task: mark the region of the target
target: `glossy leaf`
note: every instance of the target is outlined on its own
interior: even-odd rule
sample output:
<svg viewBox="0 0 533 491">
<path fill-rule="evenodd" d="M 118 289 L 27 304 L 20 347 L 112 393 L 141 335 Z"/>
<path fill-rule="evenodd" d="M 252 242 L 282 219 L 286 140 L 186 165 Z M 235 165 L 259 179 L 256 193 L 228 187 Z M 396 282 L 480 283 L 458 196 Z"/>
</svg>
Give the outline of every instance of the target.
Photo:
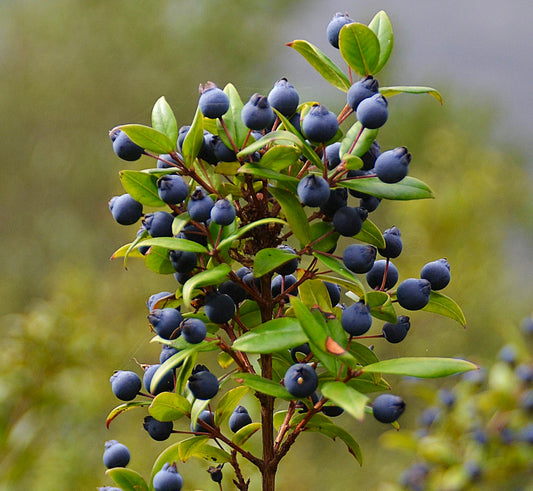
<svg viewBox="0 0 533 491">
<path fill-rule="evenodd" d="M 209 440 L 209 436 L 198 435 L 181 441 L 178 445 L 178 451 L 179 459 L 183 462 L 187 461 L 194 456 L 195 452 L 206 444 Z"/>
<path fill-rule="evenodd" d="M 243 173 L 250 174 L 259 178 L 266 179 L 289 182 L 293 182 L 297 184 L 300 181 L 294 177 L 281 173 L 277 171 L 256 163 L 247 163 L 238 168 L 238 173 Z"/>
<path fill-rule="evenodd" d="M 385 321 L 393 323 L 397 322 L 397 317 L 390 297 L 387 293 L 379 291 L 372 291 L 366 293 L 364 297 L 365 303 L 370 310 L 372 316 Z"/>
<path fill-rule="evenodd" d="M 337 232 L 333 232 L 334 228 L 331 222 L 320 221 L 310 224 L 310 232 L 313 251 L 322 252 L 327 252 L 331 250 L 335 247 L 340 236 Z"/>
<path fill-rule="evenodd" d="M 171 108 L 163 95 L 155 103 L 152 110 L 152 127 L 156 130 L 166 135 L 170 141 L 177 141 L 178 133 L 177 121 Z"/>
<path fill-rule="evenodd" d="M 339 155 L 343 160 L 347 154 L 362 157 L 369 149 L 379 133 L 379 129 L 372 129 L 366 128 L 361 131 L 362 126 L 360 122 L 358 121 L 352 125 L 341 142 L 341 146 L 339 150 Z M 353 144 L 357 137 L 357 142 L 354 147 Z"/>
<path fill-rule="evenodd" d="M 197 288 L 219 284 L 226 279 L 228 274 L 231 270 L 231 267 L 227 264 L 224 263 L 217 266 L 212 269 L 206 270 L 196 274 L 185 283 L 183 287 L 183 297 L 184 303 L 188 308 L 192 299 L 192 292 Z"/>
<path fill-rule="evenodd" d="M 241 380 L 244 385 L 251 388 L 252 390 L 278 398 L 289 400 L 295 398 L 281 385 L 258 375 L 246 373 L 238 373 L 232 377 L 238 381 Z"/>
<path fill-rule="evenodd" d="M 385 241 L 381 232 L 377 226 L 373 222 L 368 219 L 366 219 L 363 223 L 362 227 L 360 232 L 353 237 L 358 240 L 375 246 L 378 248 L 385 248 Z"/>
<path fill-rule="evenodd" d="M 261 226 L 267 226 L 271 224 L 279 224 L 286 225 L 286 222 L 280 219 L 276 218 L 264 218 L 255 221 L 239 228 L 237 232 L 226 238 L 219 243 L 218 248 L 222 248 L 228 244 L 230 244 L 244 235 L 254 228 Z"/>
<path fill-rule="evenodd" d="M 220 352 L 217 356 L 217 361 L 221 368 L 225 369 L 232 365 L 234 362 L 234 360 L 228 353 L 224 352 Z"/>
<path fill-rule="evenodd" d="M 367 373 L 373 372 L 424 378 L 433 378 L 444 377 L 472 370 L 478 369 L 478 366 L 470 362 L 464 360 L 452 358 L 424 357 L 407 357 L 385 360 L 365 366 L 362 370 Z"/>
<path fill-rule="evenodd" d="M 203 142 L 203 134 L 204 130 L 203 123 L 203 118 L 200 109 L 197 107 L 193 121 L 189 129 L 181 146 L 184 160 L 188 167 L 192 167 L 193 162 L 199 153 Z"/>
<path fill-rule="evenodd" d="M 137 246 L 156 246 L 162 249 L 185 251 L 200 253 L 209 253 L 206 247 L 196 242 L 190 240 L 171 237 L 157 237 L 143 240 Z"/>
<path fill-rule="evenodd" d="M 350 82 L 349 80 L 339 67 L 337 67 L 319 48 L 304 40 L 296 40 L 290 43 L 287 43 L 287 46 L 291 47 L 301 54 L 325 80 L 335 87 L 345 92 L 350 88 Z"/>
<path fill-rule="evenodd" d="M 354 356 L 360 364 L 365 365 L 376 363 L 379 361 L 375 353 L 366 346 L 352 340 L 349 350 Z"/>
<path fill-rule="evenodd" d="M 393 47 L 393 31 L 391 22 L 386 13 L 381 9 L 374 17 L 368 26 L 376 35 L 379 41 L 380 51 L 378 62 L 374 70 L 374 73 L 378 73 L 386 64 L 391 54 Z"/>
<path fill-rule="evenodd" d="M 305 343 L 307 338 L 299 323 L 295 318 L 289 317 L 280 317 L 266 322 L 260 326 L 238 338 L 233 344 L 232 348 L 238 351 L 256 353 L 270 353 L 290 348 Z"/>
<path fill-rule="evenodd" d="M 325 312 L 331 312 L 333 308 L 331 303 L 331 299 L 327 289 L 323 281 L 319 279 L 315 279 L 311 280 L 307 280 L 299 286 L 299 298 L 308 308 L 312 308 L 316 306 L 320 307 Z"/>
<path fill-rule="evenodd" d="M 350 271 L 344 266 L 342 262 L 328 255 L 318 252 L 312 254 L 323 264 L 328 268 L 339 275 L 349 280 L 352 285 L 356 286 L 359 290 L 354 292 L 360 296 L 364 295 L 364 288 L 362 284 L 358 278 Z"/>
<path fill-rule="evenodd" d="M 149 491 L 148 485 L 142 476 L 134 470 L 122 467 L 115 467 L 106 471 L 106 474 L 124 491 Z"/>
<path fill-rule="evenodd" d="M 291 192 L 278 188 L 271 188 L 270 191 L 276 199 L 280 205 L 291 230 L 292 230 L 296 238 L 300 241 L 302 245 L 306 245 L 311 241 L 311 236 L 307 217 L 301 204 L 297 197 Z"/>
<path fill-rule="evenodd" d="M 357 73 L 362 76 L 372 74 L 378 64 L 380 56 L 380 46 L 378 38 L 374 32 L 364 24 L 356 23 L 351 23 L 342 27 L 339 34 L 339 48 L 342 56 L 348 65 Z"/>
<path fill-rule="evenodd" d="M 262 324 L 261 312 L 257 302 L 247 299 L 240 305 L 239 312 L 240 321 L 250 330 Z"/>
<path fill-rule="evenodd" d="M 192 373 L 192 371 L 196 365 L 197 358 L 199 352 L 195 351 L 190 353 L 188 357 L 184 361 L 180 368 L 179 372 L 177 374 L 175 384 L 175 392 L 179 394 L 183 393 L 188 382 L 188 379 Z"/>
<path fill-rule="evenodd" d="M 263 155 L 260 161 L 262 166 L 278 172 L 297 162 L 301 153 L 297 148 L 291 145 L 280 145 L 271 148 Z"/>
<path fill-rule="evenodd" d="M 233 435 L 232 441 L 237 445 L 241 446 L 253 436 L 257 431 L 261 429 L 262 424 L 258 422 L 253 422 L 243 427 L 237 432 Z"/>
<path fill-rule="evenodd" d="M 430 87 L 418 86 L 395 86 L 393 87 L 382 87 L 379 89 L 380 93 L 386 97 L 390 97 L 399 94 L 403 93 L 412 94 L 428 94 L 435 98 L 442 106 L 443 102 L 442 95 L 435 89 Z"/>
<path fill-rule="evenodd" d="M 170 392 L 162 392 L 157 395 L 152 402 L 148 410 L 150 415 L 159 421 L 165 422 L 176 420 L 189 413 L 191 408 L 190 402 L 185 398 L 179 394 Z"/>
<path fill-rule="evenodd" d="M 121 130 L 135 143 L 146 150 L 159 154 L 164 154 L 173 152 L 176 148 L 176 141 L 172 141 L 164 134 L 148 126 L 137 124 L 129 124 L 117 127 Z"/>
<path fill-rule="evenodd" d="M 422 310 L 445 316 L 455 320 L 465 328 L 466 328 L 466 319 L 459 305 L 451 298 L 439 292 L 431 291 L 430 295 L 430 299 L 427 305 Z"/>
<path fill-rule="evenodd" d="M 245 386 L 241 386 L 234 388 L 225 393 L 218 403 L 214 415 L 214 420 L 216 425 L 219 426 L 226 422 L 230 417 L 242 398 L 249 392 L 249 388 Z"/>
<path fill-rule="evenodd" d="M 271 144 L 275 143 L 283 145 L 291 144 L 300 149 L 303 147 L 303 142 L 297 135 L 285 130 L 277 130 L 267 134 L 258 140 L 248 145 L 237 154 L 237 157 L 244 157 L 253 153 Z"/>
<path fill-rule="evenodd" d="M 147 268 L 159 274 L 174 274 L 175 270 L 170 261 L 168 257 L 168 249 L 160 248 L 162 247 L 152 246 L 144 257 L 145 257 L 145 264 Z"/>
<path fill-rule="evenodd" d="M 106 427 L 109 428 L 110 423 L 119 415 L 131 409 L 143 407 L 150 405 L 150 401 L 135 401 L 131 402 L 127 402 L 120 405 L 114 408 L 108 415 L 106 419 Z"/>
<path fill-rule="evenodd" d="M 362 421 L 364 417 L 366 403 L 368 402 L 369 398 L 363 394 L 341 382 L 327 382 L 322 385 L 321 389 L 323 396 L 329 399 L 337 405 L 343 408 L 348 413 L 360 421 Z"/>
<path fill-rule="evenodd" d="M 140 171 L 130 170 L 122 170 L 119 174 L 122 184 L 126 192 L 130 194 L 132 198 L 146 206 L 163 207 L 168 205 L 159 198 L 157 184 L 158 177 L 157 176 Z"/>
<path fill-rule="evenodd" d="M 169 446 L 159 454 L 154 463 L 151 470 L 150 479 L 150 485 L 153 489 L 153 479 L 155 475 L 159 472 L 166 463 L 170 463 L 177 462 L 180 460 L 179 448 L 183 441 Z M 192 437 L 195 438 L 202 438 L 200 437 Z"/>
<path fill-rule="evenodd" d="M 137 249 L 135 249 L 134 243 L 129 243 L 122 246 L 114 252 L 110 258 L 112 260 L 122 257 L 126 258 L 131 257 L 143 258 L 145 256 Z M 127 264 L 125 259 L 125 264 L 124 266 L 127 270 Z M 141 237 L 136 243 L 140 242 Z"/>
<path fill-rule="evenodd" d="M 268 248 L 264 249 L 261 249 L 256 255 L 254 260 L 253 269 L 254 277 L 259 278 L 265 274 L 270 272 L 276 269 L 282 265 L 295 258 L 298 258 L 298 256 L 285 250 L 276 248 Z"/>
<path fill-rule="evenodd" d="M 224 122 L 233 141 L 239 150 L 243 146 L 249 131 L 242 121 L 241 114 L 243 106 L 243 103 L 236 89 L 233 84 L 229 83 L 224 87 L 224 91 L 228 97 L 230 102 L 229 110 L 222 116 Z M 233 147 L 222 126 L 219 120 L 217 120 L 217 124 L 218 134 L 224 143 L 229 148 L 233 148 Z"/>
<path fill-rule="evenodd" d="M 218 463 L 218 464 L 230 462 L 232 460 L 230 454 L 224 450 L 206 443 L 202 446 L 195 447 L 192 453 L 192 456 L 199 458 L 211 464 L 214 463 Z"/>
<path fill-rule="evenodd" d="M 342 180 L 337 182 L 338 185 L 357 191 L 369 194 L 382 199 L 401 200 L 409 200 L 433 198 L 434 196 L 432 190 L 423 182 L 413 177 L 407 176 L 399 182 L 392 184 L 382 182 L 376 177 L 370 177 L 366 178 Z"/>
</svg>

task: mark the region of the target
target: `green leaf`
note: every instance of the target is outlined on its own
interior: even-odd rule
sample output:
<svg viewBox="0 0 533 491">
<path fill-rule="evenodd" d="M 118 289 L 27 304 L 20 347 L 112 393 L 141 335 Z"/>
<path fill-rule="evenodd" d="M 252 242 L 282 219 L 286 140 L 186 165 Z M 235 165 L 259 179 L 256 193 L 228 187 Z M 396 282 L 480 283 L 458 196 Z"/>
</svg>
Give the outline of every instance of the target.
<svg viewBox="0 0 533 491">
<path fill-rule="evenodd" d="M 177 444 L 178 450 L 179 459 L 183 462 L 185 462 L 191 458 L 197 450 L 205 445 L 210 438 L 207 436 L 195 436 L 184 440 Z"/>
<path fill-rule="evenodd" d="M 122 184 L 126 192 L 130 194 L 132 198 L 144 205 L 157 207 L 168 206 L 159 198 L 157 184 L 157 176 L 140 171 L 130 170 L 122 170 L 119 174 Z"/>
<path fill-rule="evenodd" d="M 262 427 L 262 423 L 256 422 L 255 423 L 251 423 L 243 427 L 236 432 L 232 439 L 233 443 L 237 445 L 241 446 Z"/>
<path fill-rule="evenodd" d="M 159 454 L 154 463 L 152 467 L 150 478 L 150 484 L 153 489 L 153 479 L 155 475 L 159 472 L 166 463 L 171 463 L 176 462 L 180 460 L 180 455 L 179 451 L 180 445 L 184 442 L 178 442 L 168 447 Z M 192 437 L 195 438 L 202 438 L 207 439 L 207 437 Z"/>
<path fill-rule="evenodd" d="M 191 429 L 196 427 L 198 420 L 199 415 L 206 409 L 210 401 L 206 400 L 194 399 L 192 406 L 191 413 L 191 423 L 190 425 Z"/>
<path fill-rule="evenodd" d="M 362 365 L 367 365 L 375 363 L 379 361 L 375 353 L 364 345 L 359 343 L 352 340 L 349 350 L 354 356 L 358 361 Z"/>
<path fill-rule="evenodd" d="M 156 102 L 152 110 L 152 127 L 156 130 L 166 135 L 170 141 L 177 141 L 178 133 L 177 121 L 171 108 L 163 95 Z"/>
<path fill-rule="evenodd" d="M 280 205 L 291 230 L 292 230 L 296 238 L 300 241 L 302 245 L 307 245 L 311 240 L 310 230 L 308 220 L 301 203 L 293 193 L 282 189 L 272 187 L 270 191 Z"/>
<path fill-rule="evenodd" d="M 238 149 L 242 147 L 248 134 L 249 130 L 242 121 L 241 114 L 243 106 L 243 103 L 236 89 L 233 84 L 229 83 L 225 86 L 224 91 L 228 97 L 230 102 L 229 110 L 224 114 L 222 118 L 226 125 L 227 129 Z M 224 130 L 219 120 L 217 120 L 217 124 L 218 134 L 224 143 L 228 148 L 232 149 L 233 147 Z"/>
<path fill-rule="evenodd" d="M 385 241 L 381 232 L 377 226 L 373 222 L 368 219 L 366 219 L 363 223 L 362 227 L 360 232 L 353 237 L 358 240 L 375 246 L 379 249 L 385 248 Z"/>
<path fill-rule="evenodd" d="M 160 421 L 174 421 L 189 413 L 191 409 L 191 403 L 180 394 L 175 394 L 172 392 L 162 392 L 157 395 L 148 409 L 149 415 Z"/>
<path fill-rule="evenodd" d="M 329 399 L 342 408 L 348 413 L 361 422 L 364 418 L 365 408 L 366 404 L 369 399 L 367 396 L 348 386 L 344 382 L 327 382 L 322 385 L 321 389 L 323 396 Z"/>
<path fill-rule="evenodd" d="M 431 291 L 429 302 L 422 310 L 434 313 L 448 317 L 456 321 L 466 328 L 466 319 L 459 305 L 451 298 L 439 292 Z"/>
<path fill-rule="evenodd" d="M 334 232 L 334 228 L 331 222 L 319 221 L 310 225 L 311 241 L 313 243 L 312 247 L 314 251 L 323 252 L 327 252 L 335 247 L 339 238 L 340 234 Z M 316 240 L 327 234 L 330 234 L 318 241 Z"/>
<path fill-rule="evenodd" d="M 122 246 L 113 253 L 110 259 L 113 260 L 121 257 L 125 257 L 124 266 L 127 270 L 127 257 L 132 257 L 143 258 L 144 256 L 139 250 L 135 248 L 134 244 L 137 244 L 143 238 L 140 238 L 137 242 L 137 240 L 133 243 L 129 243 Z"/>
<path fill-rule="evenodd" d="M 286 222 L 280 219 L 276 218 L 264 218 L 255 221 L 239 228 L 237 232 L 231 235 L 220 242 L 217 249 L 221 249 L 228 244 L 230 244 L 244 235 L 254 228 L 261 226 L 278 223 L 279 224 L 286 225 Z"/>
<path fill-rule="evenodd" d="M 185 306 L 189 307 L 192 299 L 192 292 L 197 288 L 219 284 L 225 279 L 226 279 L 228 274 L 231 270 L 231 267 L 227 264 L 224 263 L 217 266 L 212 269 L 206 270 L 196 274 L 185 283 L 183 287 L 183 298 Z"/>
<path fill-rule="evenodd" d="M 351 23 L 342 27 L 339 34 L 339 48 L 342 56 L 348 65 L 357 73 L 362 76 L 372 74 L 378 64 L 380 56 L 380 46 L 378 38 L 374 32 L 364 24 L 356 23 Z"/>
<path fill-rule="evenodd" d="M 238 173 L 246 173 L 264 179 L 276 180 L 281 181 L 298 183 L 300 181 L 296 178 L 279 172 L 272 169 L 267 168 L 260 164 L 254 163 L 247 163 L 239 167 Z"/>
<path fill-rule="evenodd" d="M 106 475 L 110 476 L 117 485 L 124 491 L 148 491 L 149 489 L 147 483 L 140 474 L 133 470 L 122 467 L 115 467 L 106 471 Z"/>
<path fill-rule="evenodd" d="M 228 353 L 224 352 L 220 352 L 217 356 L 217 361 L 221 368 L 225 369 L 232 365 L 234 363 L 234 359 Z"/>
<path fill-rule="evenodd" d="M 238 373 L 233 375 L 232 377 L 238 381 L 241 380 L 244 385 L 251 388 L 252 390 L 278 398 L 290 400 L 295 398 L 281 385 L 272 381 L 255 374 L 245 373 Z"/>
<path fill-rule="evenodd" d="M 175 270 L 170 261 L 168 255 L 168 249 L 162 248 L 153 245 L 145 256 L 145 264 L 147 268 L 159 274 L 174 274 Z"/>
<path fill-rule="evenodd" d="M 386 97 L 390 97 L 401 93 L 416 94 L 428 94 L 435 98 L 442 106 L 443 102 L 443 99 L 440 93 L 435 89 L 430 87 L 416 86 L 395 86 L 393 87 L 382 87 L 379 89 L 381 94 Z"/>
<path fill-rule="evenodd" d="M 200 253 L 207 253 L 209 252 L 206 247 L 196 242 L 190 240 L 171 237 L 157 237 L 143 240 L 137 246 L 155 246 L 163 249 L 185 251 Z"/>
<path fill-rule="evenodd" d="M 262 324 L 261 311 L 256 301 L 246 300 L 240 305 L 238 314 L 241 322 L 250 330 Z"/>
<path fill-rule="evenodd" d="M 359 290 L 354 292 L 361 297 L 364 293 L 364 288 L 362 284 L 358 278 L 352 273 L 337 259 L 325 254 L 318 252 L 314 252 L 313 255 L 323 264 L 328 268 L 344 278 L 348 279 L 353 286 L 352 286 L 351 290 L 357 289 Z"/>
<path fill-rule="evenodd" d="M 480 369 L 477 365 L 464 360 L 452 358 L 424 357 L 407 357 L 385 360 L 365 366 L 362 370 L 367 373 L 381 373 L 408 376 L 423 378 L 433 378 L 444 377 L 472 370 Z"/>
<path fill-rule="evenodd" d="M 274 270 L 280 266 L 290 261 L 298 256 L 285 250 L 276 248 L 267 248 L 259 251 L 254 259 L 253 270 L 254 277 L 258 278 Z"/>
<path fill-rule="evenodd" d="M 341 142 L 341 146 L 339 150 L 339 156 L 344 160 L 347 154 L 362 157 L 369 149 L 379 133 L 379 129 L 370 129 L 366 128 L 361 132 L 362 124 L 358 121 L 352 125 Z M 357 137 L 357 142 L 350 153 L 350 150 Z"/>
<path fill-rule="evenodd" d="M 220 426 L 227 421 L 242 398 L 249 392 L 249 388 L 245 386 L 239 386 L 228 391 L 220 400 L 217 405 L 214 416 L 215 425 Z"/>
<path fill-rule="evenodd" d="M 109 428 L 110 423 L 119 415 L 131 409 L 148 406 L 150 405 L 150 401 L 136 401 L 124 403 L 114 408 L 108 415 L 106 419 L 106 427 Z"/>
<path fill-rule="evenodd" d="M 217 463 L 217 464 L 230 462 L 232 459 L 230 454 L 224 450 L 213 446 L 206 443 L 202 446 L 195 447 L 192 453 L 192 456 L 199 458 L 209 463 Z"/>
<path fill-rule="evenodd" d="M 345 92 L 349 89 L 351 84 L 349 80 L 339 67 L 338 67 L 319 49 L 310 43 L 304 40 L 296 40 L 285 45 L 293 48 L 305 58 L 318 72 L 328 82 L 335 87 Z"/>
<path fill-rule="evenodd" d="M 260 326 L 238 338 L 233 344 L 233 349 L 244 352 L 259 353 L 265 354 L 284 350 L 305 343 L 307 338 L 299 323 L 295 318 L 287 317 L 280 317 L 266 322 Z"/>
<path fill-rule="evenodd" d="M 180 394 L 184 392 L 190 376 L 196 364 L 198 353 L 197 351 L 190 353 L 183 363 L 176 377 L 175 388 L 176 393 Z"/>
<path fill-rule="evenodd" d="M 117 127 L 124 132 L 132 141 L 146 150 L 159 154 L 164 154 L 173 152 L 176 148 L 176 141 L 172 141 L 164 134 L 148 126 L 137 124 L 129 124 Z"/>
<path fill-rule="evenodd" d="M 200 109 L 197 107 L 192 124 L 188 131 L 182 144 L 182 152 L 185 162 L 190 169 L 194 161 L 200 151 L 203 141 L 203 133 L 204 129 L 203 124 L 203 118 Z"/>
<path fill-rule="evenodd" d="M 372 316 L 385 321 L 393 323 L 397 323 L 397 317 L 390 297 L 387 293 L 380 291 L 373 291 L 371 292 L 367 292 L 364 297 L 365 303 L 369 309 Z"/>
<path fill-rule="evenodd" d="M 376 35 L 379 41 L 380 51 L 378 62 L 374 70 L 374 73 L 378 73 L 386 64 L 391 54 L 393 47 L 393 41 L 394 39 L 392 25 L 386 13 L 381 9 L 374 17 L 368 26 Z"/>
<path fill-rule="evenodd" d="M 248 145 L 237 154 L 238 158 L 244 157 L 253 153 L 271 144 L 279 144 L 283 145 L 290 144 L 294 145 L 301 150 L 304 145 L 300 137 L 286 130 L 277 130 L 267 134 L 258 140 Z"/>
<path fill-rule="evenodd" d="M 382 182 L 376 177 L 361 178 L 341 180 L 336 183 L 343 187 L 375 196 L 382 199 L 401 200 L 409 200 L 433 198 L 434 196 L 432 190 L 423 182 L 413 177 L 406 176 L 399 182 L 392 184 Z"/>
<path fill-rule="evenodd" d="M 270 148 L 261 158 L 260 163 L 262 166 L 278 172 L 297 162 L 301 154 L 298 148 L 288 145 L 280 145 Z"/>
<path fill-rule="evenodd" d="M 307 280 L 300 285 L 298 291 L 299 297 L 304 304 L 309 308 L 312 308 L 316 306 L 320 307 L 325 312 L 332 312 L 332 308 L 331 299 L 327 289 L 323 281 L 319 279 L 314 279 L 312 280 Z"/>
</svg>

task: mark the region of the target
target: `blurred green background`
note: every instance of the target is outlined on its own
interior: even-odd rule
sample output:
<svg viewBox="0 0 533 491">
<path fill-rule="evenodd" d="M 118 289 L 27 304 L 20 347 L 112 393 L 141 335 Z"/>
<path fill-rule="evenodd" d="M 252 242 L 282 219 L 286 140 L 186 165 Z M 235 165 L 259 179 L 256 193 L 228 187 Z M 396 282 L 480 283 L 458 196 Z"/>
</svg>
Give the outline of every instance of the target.
<svg viewBox="0 0 533 491">
<path fill-rule="evenodd" d="M 114 438 L 128 445 L 133 453 L 130 466 L 147 476 L 157 453 L 167 445 L 149 440 L 140 427 L 141 415 L 131 410 L 106 429 L 103 421 L 116 402 L 107 381 L 115 369 L 138 369 L 135 361 L 155 363 L 159 349 L 147 343 L 150 338 L 144 301 L 153 293 L 174 288 L 174 277 L 159 277 L 131 260 L 128 272 L 108 259 L 114 250 L 132 238 L 137 229 L 115 225 L 106 205 L 110 197 L 121 192 L 118 170 L 139 167 L 147 162 L 128 164 L 115 158 L 106 132 L 118 123 L 149 123 L 152 104 L 163 94 L 174 109 L 180 125 L 189 124 L 196 108 L 198 84 L 211 79 L 221 86 L 231 81 L 245 99 L 255 92 L 266 93 L 277 79 L 286 75 L 299 91 L 302 100 L 319 100 L 336 112 L 344 105 L 344 95 L 328 87 L 285 43 L 301 37 L 315 43 L 334 59 L 339 58 L 327 44 L 324 28 L 335 11 L 347 9 L 355 20 L 367 23 L 381 7 L 388 12 L 396 31 L 397 45 L 390 68 L 379 76 L 382 85 L 431 85 L 441 90 L 447 103 L 442 107 L 428 96 L 397 96 L 391 103 L 391 119 L 378 138 L 383 149 L 406 145 L 414 156 L 410 172 L 433 187 L 438 199 L 424 202 L 387 202 L 380 207 L 374 219 L 382 229 L 395 225 L 401 229 L 405 253 L 395 261 L 403 278 L 417 275 L 424 262 L 446 256 L 452 267 L 453 280 L 446 293 L 461 303 L 469 324 L 465 331 L 449 320 L 416 313 L 409 337 L 400 345 L 376 347 L 379 356 L 425 355 L 462 356 L 486 364 L 512 335 L 520 320 L 531 312 L 533 226 L 532 184 L 523 122 L 507 99 L 514 86 L 470 68 L 466 81 L 453 68 L 427 73 L 427 67 L 440 65 L 438 49 L 427 62 L 420 46 L 442 34 L 429 28 L 445 6 L 433 3 L 412 17 L 393 2 L 361 2 L 353 9 L 348 1 L 332 7 L 316 1 L 280 0 L 223 2 L 218 0 L 104 1 L 51 0 L 46 2 L 5 1 L 0 6 L 0 90 L 2 178 L 0 182 L 3 273 L 0 285 L 0 311 L 2 315 L 2 347 L 0 351 L 0 491 L 35 489 L 57 491 L 94 488 L 108 483 L 102 461 L 103 441 Z M 305 434 L 279 468 L 278 489 L 378 489 L 382 479 L 392 480 L 407 461 L 375 443 L 383 428 L 369 419 L 364 427 L 342 415 L 342 421 L 363 447 L 365 463 L 361 469 L 340 443 Z M 214 489 L 201 462 L 190 461 L 180 467 L 188 489 Z M 455 25 L 458 49 L 475 45 L 469 26 Z M 482 14 L 495 21 L 489 2 Z M 409 428 L 412 422 L 407 413 L 402 424 Z M 505 81 L 503 65 L 497 71 Z M 443 51 L 443 60 L 454 60 Z"/>
</svg>

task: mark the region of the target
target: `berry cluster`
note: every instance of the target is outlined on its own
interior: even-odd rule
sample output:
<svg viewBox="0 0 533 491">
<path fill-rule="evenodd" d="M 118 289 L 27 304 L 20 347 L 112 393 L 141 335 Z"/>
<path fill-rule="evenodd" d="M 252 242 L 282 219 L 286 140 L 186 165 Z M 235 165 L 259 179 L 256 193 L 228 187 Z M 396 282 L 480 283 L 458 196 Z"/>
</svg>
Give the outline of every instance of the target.
<svg viewBox="0 0 533 491">
<path fill-rule="evenodd" d="M 110 134 L 116 155 L 126 161 L 151 160 L 156 165 L 140 170 L 123 170 L 120 178 L 127 194 L 112 198 L 108 205 L 115 220 L 124 226 L 142 222 L 134 240 L 116 251 L 113 258 L 143 257 L 147 268 L 161 274 L 175 274 L 176 290 L 152 295 L 147 302 L 149 326 L 161 348 L 159 363 L 142 366 L 143 378 L 132 371 L 119 370 L 110 377 L 112 392 L 124 403 L 110 413 L 108 423 L 129 408 L 148 407 L 143 426 L 151 438 L 162 441 L 185 431 L 189 437 L 176 445 L 178 458 L 200 457 L 210 463 L 209 476 L 222 487 L 222 465 L 229 464 L 234 472 L 234 484 L 243 491 L 250 485 L 241 472 L 240 459 L 247 459 L 262 471 L 263 489 L 273 489 L 276 467 L 303 431 L 309 429 L 343 441 L 357 460 L 362 461 L 358 442 L 331 419 L 346 413 L 360 420 L 370 411 L 379 422 L 395 424 L 406 406 L 401 397 L 388 393 L 372 398 L 368 394 L 391 389 L 383 374 L 401 374 L 434 377 L 475 369 L 475 365 L 459 359 L 405 359 L 379 361 L 375 347 L 364 344 L 369 337 L 397 343 L 404 339 L 411 326 L 411 318 L 396 311 L 428 309 L 465 324 L 459 305 L 439 291 L 450 282 L 450 266 L 444 258 L 424 265 L 419 278 L 404 279 L 394 291 L 400 273 L 392 261 L 403 252 L 401 233 L 395 226 L 382 231 L 369 217 L 383 201 L 431 198 L 430 187 L 406 173 L 412 157 L 404 146 L 381 152 L 376 136 L 389 117 L 388 95 L 404 92 L 439 94 L 434 89 L 409 87 L 380 88 L 375 76 L 387 62 L 392 44 L 392 29 L 386 13 L 380 11 L 367 27 L 338 13 L 327 27 L 327 37 L 349 65 L 349 77 L 317 48 L 302 40 L 291 43 L 328 81 L 347 93 L 345 106 L 336 114 L 318 102 L 302 102 L 295 87 L 284 77 L 278 80 L 267 95 L 255 94 L 244 104 L 233 84 L 221 89 L 211 82 L 202 85 L 194 119 L 180 128 L 165 98 L 158 99 L 152 113 L 152 127 L 134 124 L 117 126 Z M 153 489 L 181 489 L 182 479 L 168 453 L 163 453 L 152 469 Z M 263 445 L 261 458 L 247 449 L 245 444 L 260 429 Z M 375 320 L 383 321 L 380 334 L 367 334 Z M 340 256 L 336 251 L 341 239 L 350 241 Z M 218 350 L 218 368 L 207 353 Z M 254 422 L 249 412 L 261 414 L 261 422 Z M 121 473 L 113 465 L 109 475 Z M 354 72 L 363 78 L 353 83 Z M 189 421 L 183 430 L 180 419 Z M 206 365 L 197 362 L 204 355 Z"/>
</svg>

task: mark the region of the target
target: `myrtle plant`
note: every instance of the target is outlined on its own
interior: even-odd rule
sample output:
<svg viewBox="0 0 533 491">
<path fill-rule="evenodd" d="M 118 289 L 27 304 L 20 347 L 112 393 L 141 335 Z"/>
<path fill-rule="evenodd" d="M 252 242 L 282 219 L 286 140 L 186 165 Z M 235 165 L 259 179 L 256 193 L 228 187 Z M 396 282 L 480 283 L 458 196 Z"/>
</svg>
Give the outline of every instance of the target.
<svg viewBox="0 0 533 491">
<path fill-rule="evenodd" d="M 152 439 L 172 442 L 156 459 L 149 480 L 126 467 L 130 454 L 116 440 L 107 442 L 104 460 L 110 477 L 124 490 L 180 490 L 186 478 L 181 466 L 192 457 L 203 459 L 216 488 L 231 480 L 239 490 L 249 490 L 250 478 L 244 475 L 242 463 L 247 460 L 259 470 L 263 490 L 274 490 L 278 465 L 304 430 L 342 441 L 356 460 L 362 464 L 362 452 L 354 437 L 334 420 L 343 412 L 362 422 L 366 413 L 395 428 L 405 405 L 383 376 L 397 374 L 418 377 L 440 377 L 477 368 L 473 363 L 458 359 L 404 357 L 379 361 L 379 343 L 400 343 L 411 328 L 410 311 L 423 310 L 443 315 L 465 325 L 464 315 L 455 301 L 440 292 L 450 281 L 450 264 L 444 259 L 431 260 L 421 268 L 420 278 L 399 279 L 399 271 L 391 261 L 402 253 L 401 232 L 393 225 L 382 232 L 368 217 L 383 201 L 433 198 L 430 187 L 408 174 L 412 154 L 403 146 L 382 151 L 375 138 L 389 117 L 389 98 L 402 93 L 429 94 L 442 103 L 440 93 L 431 87 L 405 86 L 380 87 L 376 75 L 387 63 L 394 43 L 390 18 L 381 10 L 368 25 L 352 21 L 347 14 L 336 14 L 327 27 L 327 39 L 347 63 L 346 73 L 315 46 L 303 39 L 287 43 L 343 95 L 342 109 L 337 115 L 318 101 L 302 102 L 292 83 L 281 77 L 267 95 L 253 94 L 245 104 L 231 82 L 222 89 L 210 81 L 201 86 L 197 109 L 189 125 L 179 127 L 175 115 L 163 96 L 152 109 L 152 125 L 124 124 L 110 130 L 115 155 L 125 160 L 147 163 L 148 168 L 122 170 L 119 177 L 126 193 L 112 198 L 108 204 L 115 221 L 126 226 L 142 222 L 133 241 L 116 250 L 112 258 L 143 258 L 147 268 L 159 274 L 176 276 L 175 291 L 155 293 L 148 299 L 148 321 L 161 350 L 159 362 L 139 365 L 144 374 L 119 369 L 111 377 L 111 390 L 123 403 L 110 412 L 107 425 L 123 412 L 137 407 L 148 410 L 142 425 Z M 242 399 L 255 402 L 260 418 L 255 422 Z"/>
</svg>

